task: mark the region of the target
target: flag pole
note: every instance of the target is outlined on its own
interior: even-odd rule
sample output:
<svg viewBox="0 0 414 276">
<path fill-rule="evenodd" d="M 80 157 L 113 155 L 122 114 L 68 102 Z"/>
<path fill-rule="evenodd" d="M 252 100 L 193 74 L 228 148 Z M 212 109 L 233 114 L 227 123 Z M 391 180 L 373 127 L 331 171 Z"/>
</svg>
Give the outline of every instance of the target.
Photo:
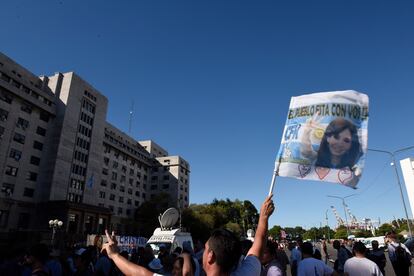
<svg viewBox="0 0 414 276">
<path fill-rule="evenodd" d="M 273 173 L 270 187 L 268 196 L 271 196 L 269 195 L 273 194 L 273 190 L 276 182 L 276 177 L 278 176 L 280 164 L 281 164 L 281 155 L 280 155 L 277 165 L 277 167 L 275 163 L 275 167 Z"/>
</svg>

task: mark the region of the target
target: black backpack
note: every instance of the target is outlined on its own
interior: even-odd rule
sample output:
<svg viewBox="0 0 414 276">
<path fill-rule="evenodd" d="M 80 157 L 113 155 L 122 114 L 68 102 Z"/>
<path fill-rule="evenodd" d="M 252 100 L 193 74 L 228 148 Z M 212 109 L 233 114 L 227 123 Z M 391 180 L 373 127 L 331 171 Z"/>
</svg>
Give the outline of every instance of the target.
<svg viewBox="0 0 414 276">
<path fill-rule="evenodd" d="M 391 245 L 394 247 L 395 251 L 396 258 L 396 262 L 398 266 L 405 266 L 403 267 L 410 266 L 411 264 L 411 255 L 402 247 L 400 243 L 399 244 L 398 246 Z"/>
</svg>

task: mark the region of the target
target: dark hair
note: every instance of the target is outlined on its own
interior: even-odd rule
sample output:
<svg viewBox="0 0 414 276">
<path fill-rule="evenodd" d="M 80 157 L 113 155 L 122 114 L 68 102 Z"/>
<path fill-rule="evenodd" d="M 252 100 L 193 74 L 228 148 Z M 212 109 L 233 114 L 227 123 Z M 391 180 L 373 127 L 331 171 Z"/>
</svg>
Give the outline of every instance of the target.
<svg viewBox="0 0 414 276">
<path fill-rule="evenodd" d="M 331 162 L 331 155 L 328 144 L 327 139 L 338 134 L 347 129 L 351 132 L 351 147 L 349 151 L 344 154 L 341 158 L 340 164 L 334 167 L 341 168 L 348 167 L 351 169 L 362 155 L 362 151 L 361 146 L 359 140 L 358 133 L 357 129 L 353 123 L 345 119 L 337 118 L 330 122 L 325 131 L 318 152 L 317 156 L 317 160 L 315 166 L 319 167 L 323 167 L 332 168 L 333 166 Z"/>
<path fill-rule="evenodd" d="M 39 261 L 44 264 L 47 260 L 49 255 L 49 251 L 47 245 L 40 243 L 35 245 L 34 245 L 28 250 L 27 255 L 33 257 Z"/>
<path fill-rule="evenodd" d="M 365 254 L 366 250 L 366 248 L 364 244 L 362 242 L 358 241 L 359 242 L 355 242 L 353 247 L 353 251 L 356 253 Z"/>
<path fill-rule="evenodd" d="M 231 232 L 225 229 L 218 229 L 213 231 L 208 241 L 209 248 L 214 252 L 216 259 L 217 264 L 220 268 L 222 272 L 229 272 L 236 266 L 241 255 L 241 248 L 239 239 Z"/>
<path fill-rule="evenodd" d="M 333 243 L 333 247 L 336 249 L 340 248 L 340 244 L 341 245 L 339 240 L 334 240 Z"/>
<path fill-rule="evenodd" d="M 269 240 L 267 240 L 265 247 L 269 252 L 270 255 L 272 256 L 276 256 L 277 247 L 276 247 L 275 243 Z"/>
<path fill-rule="evenodd" d="M 302 254 L 304 254 L 312 256 L 313 254 L 313 245 L 309 242 L 305 242 L 301 245 L 300 249 L 301 247 Z"/>
<path fill-rule="evenodd" d="M 247 254 L 250 249 L 252 245 L 252 241 L 247 239 L 241 241 L 241 251 L 243 255 L 247 255 Z"/>
</svg>

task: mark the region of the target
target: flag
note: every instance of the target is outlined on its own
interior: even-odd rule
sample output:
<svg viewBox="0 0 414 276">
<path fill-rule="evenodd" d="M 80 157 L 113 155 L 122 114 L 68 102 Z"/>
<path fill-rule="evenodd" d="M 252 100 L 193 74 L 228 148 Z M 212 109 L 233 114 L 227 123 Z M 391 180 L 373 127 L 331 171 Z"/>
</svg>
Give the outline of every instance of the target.
<svg viewBox="0 0 414 276">
<path fill-rule="evenodd" d="M 352 90 L 331 92 L 315 93 L 291 98 L 288 115 L 284 129 L 280 147 L 275 164 L 277 175 L 287 177 L 292 177 L 300 179 L 333 182 L 355 188 L 362 174 L 367 148 L 368 126 L 368 106 L 369 100 L 367 95 Z"/>
<path fill-rule="evenodd" d="M 92 174 L 88 180 L 87 182 L 87 186 L 90 188 L 94 187 L 93 186 L 94 180 L 94 174 Z"/>
</svg>

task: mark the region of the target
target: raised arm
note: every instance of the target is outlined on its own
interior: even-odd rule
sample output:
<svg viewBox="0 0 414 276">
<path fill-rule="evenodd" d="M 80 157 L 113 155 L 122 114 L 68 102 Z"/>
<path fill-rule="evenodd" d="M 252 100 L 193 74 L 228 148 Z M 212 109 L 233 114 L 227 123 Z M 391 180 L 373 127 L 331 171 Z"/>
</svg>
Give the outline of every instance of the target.
<svg viewBox="0 0 414 276">
<path fill-rule="evenodd" d="M 248 252 L 247 255 L 253 255 L 259 258 L 263 250 L 264 246 L 266 242 L 268 226 L 268 220 L 274 210 L 274 205 L 272 199 L 272 195 L 271 195 L 266 198 L 261 207 L 260 211 L 260 215 L 258 225 L 256 232 L 255 238 L 252 246 Z"/>
<path fill-rule="evenodd" d="M 135 264 L 126 259 L 119 254 L 119 250 L 116 239 L 114 233 L 110 236 L 107 230 L 105 230 L 106 235 L 108 240 L 109 241 L 102 246 L 102 251 L 106 251 L 109 258 L 113 260 L 115 264 L 121 271 L 121 272 L 127 276 L 153 276 L 152 272 L 141 266 Z"/>
</svg>

